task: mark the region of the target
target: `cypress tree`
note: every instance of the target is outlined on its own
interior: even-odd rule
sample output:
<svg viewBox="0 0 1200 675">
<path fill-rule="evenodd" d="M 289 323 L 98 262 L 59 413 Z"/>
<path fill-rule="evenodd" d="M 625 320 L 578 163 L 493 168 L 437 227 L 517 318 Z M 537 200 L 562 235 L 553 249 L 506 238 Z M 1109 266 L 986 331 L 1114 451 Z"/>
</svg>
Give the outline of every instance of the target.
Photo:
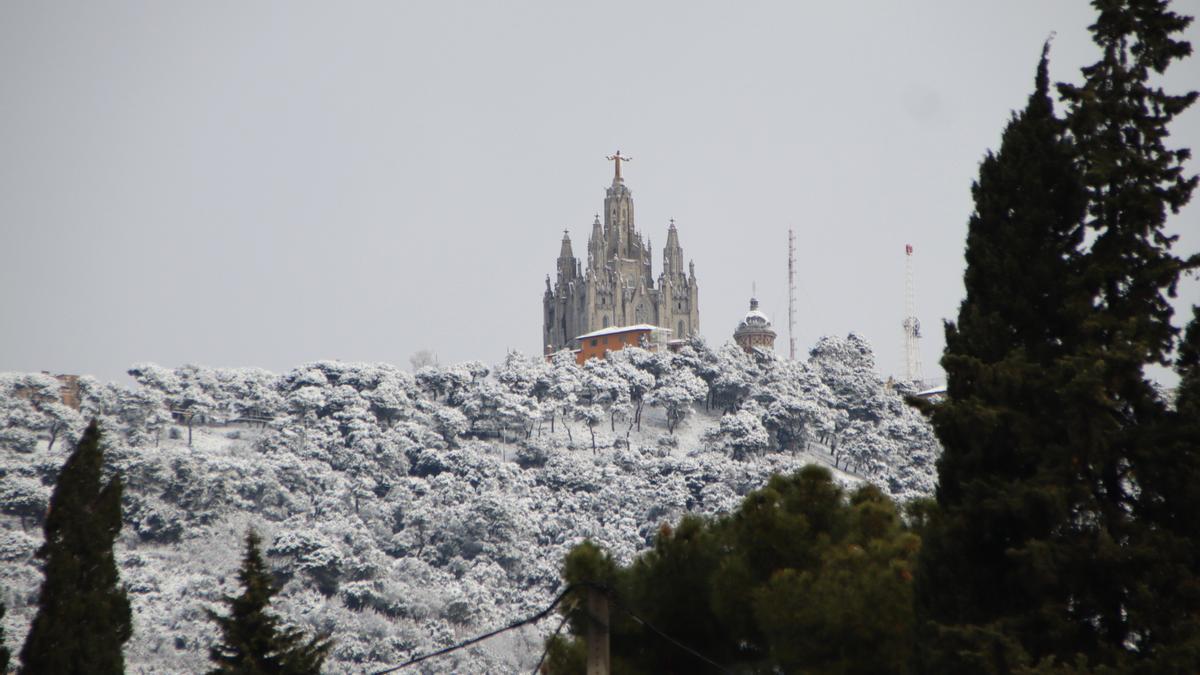
<svg viewBox="0 0 1200 675">
<path fill-rule="evenodd" d="M 1197 181 L 1181 172 L 1189 151 L 1166 149 L 1167 124 L 1196 99 L 1196 94 L 1170 95 L 1151 83 L 1151 77 L 1191 51 L 1188 43 L 1172 38 L 1190 23 L 1160 0 L 1094 0 L 1100 16 L 1090 29 L 1104 56 L 1084 71 L 1082 86 L 1058 85 L 1069 107 L 1065 122 L 1085 196 L 1084 230 L 1037 220 L 1038 186 L 986 181 L 989 162 L 982 167 L 968 247 L 967 295 L 956 326 L 948 326 L 945 358 L 950 401 L 931 413 L 946 452 L 939 464 L 939 509 L 929 521 L 919 573 L 917 607 L 927 621 L 922 653 L 928 671 L 1009 672 L 1027 667 L 1148 672 L 1200 671 L 1200 592 L 1195 515 L 1200 509 L 1200 449 L 1185 383 L 1179 409 L 1173 413 L 1143 371 L 1147 363 L 1168 364 L 1179 332 L 1170 322 L 1179 273 L 1200 263 L 1196 256 L 1184 260 L 1170 252 L 1176 238 L 1165 233 L 1166 217 L 1186 204 Z M 1018 281 L 1030 264 L 1009 265 L 993 254 L 1001 240 L 975 254 L 991 208 L 986 204 L 1008 190 L 1013 219 L 1026 219 L 1048 234 L 1047 247 L 1064 242 L 1054 274 L 1033 285 Z M 998 161 L 1007 156 L 1019 118 L 1008 128 Z M 1180 359 L 1181 376 L 1188 378 L 1190 344 L 1186 341 Z M 1020 312 L 1049 295 L 1060 296 L 1037 312 Z M 1061 197 L 1044 203 L 1062 208 L 1071 201 Z"/>
<path fill-rule="evenodd" d="M 120 584 L 113 552 L 113 543 L 121 527 L 122 482 L 118 476 L 101 485 L 103 458 L 100 429 L 94 420 L 87 428 L 59 474 L 44 524 L 45 542 L 35 554 L 44 561 L 45 578 L 39 594 L 38 609 L 21 652 L 22 673 L 122 673 L 124 668 L 122 647 L 132 634 L 131 613 L 125 590 Z"/>
<path fill-rule="evenodd" d="M 1183 260 L 1171 251 L 1177 238 L 1166 233 L 1166 219 L 1187 203 L 1198 179 L 1182 172 L 1190 150 L 1166 148 L 1170 121 L 1194 102 L 1198 93 L 1169 94 L 1152 81 L 1174 62 L 1192 53 L 1190 43 L 1175 38 L 1192 20 L 1169 10 L 1166 0 L 1094 0 L 1099 16 L 1090 29 L 1103 57 L 1083 70 L 1083 84 L 1058 87 L 1068 106 L 1068 125 L 1077 145 L 1088 194 L 1087 226 L 1093 237 L 1079 274 L 1095 308 L 1082 324 L 1085 345 L 1068 363 L 1074 372 L 1064 413 L 1071 421 L 1069 454 L 1076 483 L 1068 505 L 1076 517 L 1069 535 L 1055 549 L 1071 599 L 1070 620 L 1083 632 L 1092 663 L 1152 670 L 1187 640 L 1178 630 L 1193 620 L 1200 606 L 1175 584 L 1195 584 L 1194 552 L 1199 543 L 1175 514 L 1181 507 L 1194 514 L 1200 503 L 1176 487 L 1178 480 L 1200 481 L 1193 456 L 1198 447 L 1163 442 L 1175 425 L 1165 402 L 1143 371 L 1147 364 L 1168 365 L 1177 339 L 1171 304 L 1181 272 L 1200 264 L 1197 255 Z M 1192 660 L 1185 671 L 1200 670 L 1200 660 Z"/>
<path fill-rule="evenodd" d="M 238 576 L 244 592 L 236 597 L 226 596 L 225 601 L 229 609 L 229 617 L 209 611 L 209 617 L 220 626 L 223 641 L 210 649 L 210 658 L 218 666 L 210 671 L 210 675 L 309 675 L 318 673 L 332 645 L 326 636 L 316 636 L 306 641 L 302 631 L 281 626 L 280 621 L 267 609 L 271 599 L 278 591 L 260 554 L 260 538 L 252 529 L 246 536 L 246 552 Z"/>
<path fill-rule="evenodd" d="M 1086 202 L 1084 187 L 1063 122 L 1055 117 L 1048 91 L 1047 44 L 1037 69 L 1035 88 L 1024 110 L 1012 118 L 1003 134 L 999 152 L 985 156 L 972 192 L 976 208 L 969 221 L 966 251 L 965 294 L 956 323 L 947 322 L 943 366 L 947 374 L 948 400 L 931 411 L 931 421 L 945 451 L 939 461 L 938 506 L 925 529 L 914 594 L 922 633 L 920 663 L 927 672 L 1003 672 L 1053 650 L 1044 616 L 1059 613 L 1067 602 L 1043 545 L 1069 518 L 1061 449 L 1067 442 L 1058 390 L 1062 377 L 1054 365 L 1080 345 L 1079 325 L 1089 306 L 1075 279 Z"/>
</svg>

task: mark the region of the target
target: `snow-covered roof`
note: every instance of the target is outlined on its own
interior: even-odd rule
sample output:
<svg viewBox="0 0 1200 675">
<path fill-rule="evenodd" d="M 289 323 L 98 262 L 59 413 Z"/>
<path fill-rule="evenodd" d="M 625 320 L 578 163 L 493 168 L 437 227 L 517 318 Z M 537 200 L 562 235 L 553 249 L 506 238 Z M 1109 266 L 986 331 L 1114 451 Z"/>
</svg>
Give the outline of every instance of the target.
<svg viewBox="0 0 1200 675">
<path fill-rule="evenodd" d="M 775 335 L 769 317 L 763 312 L 758 309 L 758 300 L 751 297 L 749 310 L 739 324 L 734 333 L 735 337 L 740 335 L 749 334 L 766 334 Z"/>
<path fill-rule="evenodd" d="M 916 397 L 922 398 L 939 395 L 943 395 L 947 392 L 947 388 L 945 385 L 941 385 L 921 391 L 915 394 Z"/>
<path fill-rule="evenodd" d="M 649 324 L 636 324 L 638 325 L 609 327 L 578 336 L 573 339 L 580 340 L 629 332 L 641 331 L 672 332 L 668 329 L 663 328 Z"/>
</svg>

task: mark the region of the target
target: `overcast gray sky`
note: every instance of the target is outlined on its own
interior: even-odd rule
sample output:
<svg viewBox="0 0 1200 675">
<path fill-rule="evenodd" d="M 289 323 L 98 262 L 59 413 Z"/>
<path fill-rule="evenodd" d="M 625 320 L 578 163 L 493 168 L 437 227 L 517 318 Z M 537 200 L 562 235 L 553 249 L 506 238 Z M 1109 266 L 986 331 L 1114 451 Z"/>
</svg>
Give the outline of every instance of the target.
<svg viewBox="0 0 1200 675">
<path fill-rule="evenodd" d="M 635 198 L 638 226 L 653 243 L 657 276 L 669 217 L 676 218 L 685 255 L 697 263 L 702 331 L 710 343 L 727 340 L 746 307 L 753 281 L 786 346 L 786 240 L 789 227 L 798 237 L 798 348 L 804 353 L 820 335 L 861 332 L 874 344 L 883 373 L 902 373 L 904 244 L 915 246 L 917 311 L 926 329 L 921 351 L 927 375 L 934 374 L 942 346 L 940 319 L 953 316 L 962 295 L 963 245 L 977 163 L 1030 92 L 1041 44 L 1053 30 L 1052 78 L 1078 81 L 1078 68 L 1098 58 L 1086 29 L 1094 14 L 1084 1 L 944 2 L 380 2 L 3 2 L 0 19 L 0 370 L 75 372 L 118 380 L 133 362 L 286 368 L 320 358 L 406 363 L 416 349 L 434 349 L 442 361 L 499 360 L 508 348 L 539 353 L 543 278 L 552 271 L 563 228 L 570 229 L 580 253 L 613 171 L 603 157 L 618 149 L 635 159 L 622 171 Z M 1182 254 L 1200 250 L 1197 200 L 1172 221 Z M 1200 109 L 1193 107 L 1173 126 L 1173 145 L 1200 149 Z M 1170 71 L 1165 85 L 1177 92 L 1200 85 L 1200 63 L 1194 58 Z M 1195 279 L 1185 283 L 1181 304 L 1200 302 Z M 1200 1 L 1176 4 L 1176 9 L 1197 15 Z"/>
</svg>

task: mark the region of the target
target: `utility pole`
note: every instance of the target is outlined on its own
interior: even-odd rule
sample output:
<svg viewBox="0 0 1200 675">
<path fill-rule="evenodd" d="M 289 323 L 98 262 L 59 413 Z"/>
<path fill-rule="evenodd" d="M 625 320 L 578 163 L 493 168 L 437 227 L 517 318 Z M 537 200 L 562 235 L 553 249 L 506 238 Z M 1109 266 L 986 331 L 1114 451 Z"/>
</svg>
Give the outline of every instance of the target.
<svg viewBox="0 0 1200 675">
<path fill-rule="evenodd" d="M 588 620 L 586 637 L 587 645 L 587 660 L 586 671 L 587 675 L 610 675 L 609 622 L 609 605 L 607 596 L 601 589 L 588 586 L 587 612 Z"/>
<path fill-rule="evenodd" d="M 795 254 L 794 231 L 789 228 L 788 237 L 788 282 L 789 286 L 788 291 L 788 321 L 789 359 L 795 361 L 795 293 L 796 289 L 795 282 Z"/>
<path fill-rule="evenodd" d="M 921 367 L 919 347 L 920 331 L 920 323 L 916 316 L 915 303 L 915 289 L 912 258 L 913 254 L 913 247 L 906 244 L 905 317 L 902 323 L 905 338 L 906 360 L 906 380 L 921 388 Z"/>
</svg>

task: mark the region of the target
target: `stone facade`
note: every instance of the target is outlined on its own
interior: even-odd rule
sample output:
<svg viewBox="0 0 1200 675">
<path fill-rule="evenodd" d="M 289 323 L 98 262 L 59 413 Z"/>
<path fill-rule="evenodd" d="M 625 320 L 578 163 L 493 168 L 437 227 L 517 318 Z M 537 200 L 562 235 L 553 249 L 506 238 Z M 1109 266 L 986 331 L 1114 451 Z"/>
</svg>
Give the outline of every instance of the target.
<svg viewBox="0 0 1200 675">
<path fill-rule="evenodd" d="M 685 272 L 683 255 L 674 221 L 669 226 L 663 256 L 663 268 L 656 281 L 652 271 L 650 244 L 635 227 L 633 199 L 620 174 L 620 158 L 612 185 L 606 190 L 603 225 L 598 215 L 592 224 L 585 266 L 574 255 L 569 233 L 564 232 L 557 264 L 557 277 L 553 281 L 547 276 L 543 303 L 544 307 L 543 347 L 547 353 L 572 346 L 574 337 L 607 327 L 650 324 L 670 330 L 675 338 L 684 338 L 699 331 L 698 292 L 694 263 L 689 262 Z"/>
</svg>

